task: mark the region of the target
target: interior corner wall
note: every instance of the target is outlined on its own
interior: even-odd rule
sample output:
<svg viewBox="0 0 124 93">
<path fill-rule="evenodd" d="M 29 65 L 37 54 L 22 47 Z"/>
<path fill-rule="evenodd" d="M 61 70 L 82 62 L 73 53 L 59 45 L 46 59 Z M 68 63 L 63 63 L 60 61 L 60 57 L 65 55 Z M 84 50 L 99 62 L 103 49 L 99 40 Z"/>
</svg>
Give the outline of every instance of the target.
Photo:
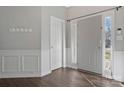
<svg viewBox="0 0 124 93">
<path fill-rule="evenodd" d="M 42 10 L 42 20 L 41 18 L 42 22 L 42 26 L 41 29 L 42 27 L 41 38 L 41 52 L 42 50 L 41 55 L 41 63 L 42 61 L 41 66 L 42 76 L 49 74 L 51 72 L 51 68 L 50 65 L 51 67 L 50 58 L 50 16 L 52 16 L 62 19 L 64 19 L 65 21 L 66 17 L 66 7 L 62 6 L 43 6 L 41 12 Z"/>
</svg>

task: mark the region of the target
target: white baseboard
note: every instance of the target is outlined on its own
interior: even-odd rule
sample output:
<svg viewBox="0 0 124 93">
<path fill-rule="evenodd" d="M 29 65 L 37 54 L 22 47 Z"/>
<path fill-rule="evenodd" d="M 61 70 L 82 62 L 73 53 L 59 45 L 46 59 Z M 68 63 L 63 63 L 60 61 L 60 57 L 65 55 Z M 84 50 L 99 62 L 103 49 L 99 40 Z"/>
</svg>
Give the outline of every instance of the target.
<svg viewBox="0 0 124 93">
<path fill-rule="evenodd" d="M 41 73 L 41 77 L 48 75 L 53 72 L 50 71 L 48 72 L 43 72 Z"/>
<path fill-rule="evenodd" d="M 68 64 L 67 67 L 75 69 L 79 69 L 78 68 L 76 64 Z"/>
</svg>

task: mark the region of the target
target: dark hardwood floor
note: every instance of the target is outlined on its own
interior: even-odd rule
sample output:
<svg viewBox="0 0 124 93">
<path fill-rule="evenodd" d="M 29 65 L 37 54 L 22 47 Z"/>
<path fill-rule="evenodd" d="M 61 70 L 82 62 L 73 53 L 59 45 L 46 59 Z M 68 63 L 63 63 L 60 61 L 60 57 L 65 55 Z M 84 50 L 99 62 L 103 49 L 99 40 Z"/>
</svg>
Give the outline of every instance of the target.
<svg viewBox="0 0 124 93">
<path fill-rule="evenodd" d="M 122 86 L 120 82 L 113 80 L 107 79 L 100 76 L 94 74 L 94 75 L 89 73 L 83 72 L 78 71 L 73 69 L 68 68 L 62 69 L 64 68 L 60 68 L 60 69 L 53 71 L 53 73 L 43 77 L 29 78 L 10 78 L 0 79 L 0 86 L 3 87 L 120 87 Z"/>
</svg>

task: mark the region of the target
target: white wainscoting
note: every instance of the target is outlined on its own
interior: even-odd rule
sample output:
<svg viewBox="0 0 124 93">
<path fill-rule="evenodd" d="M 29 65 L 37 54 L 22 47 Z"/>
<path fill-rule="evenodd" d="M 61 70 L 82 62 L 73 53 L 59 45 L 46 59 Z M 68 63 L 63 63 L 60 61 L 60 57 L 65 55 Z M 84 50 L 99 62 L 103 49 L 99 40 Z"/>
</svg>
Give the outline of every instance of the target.
<svg viewBox="0 0 124 93">
<path fill-rule="evenodd" d="M 41 65 L 40 50 L 0 50 L 0 78 L 4 78 L 17 77 L 40 77 L 41 75 L 40 76 L 41 72 Z"/>
<path fill-rule="evenodd" d="M 66 62 L 67 67 L 73 68 L 76 69 L 78 68 L 77 64 L 73 63 L 72 60 L 72 55 L 71 48 L 66 48 L 66 60 L 67 64 Z"/>
<path fill-rule="evenodd" d="M 124 51 L 115 51 L 114 54 L 114 69 L 113 78 L 116 80 L 124 82 Z"/>
</svg>

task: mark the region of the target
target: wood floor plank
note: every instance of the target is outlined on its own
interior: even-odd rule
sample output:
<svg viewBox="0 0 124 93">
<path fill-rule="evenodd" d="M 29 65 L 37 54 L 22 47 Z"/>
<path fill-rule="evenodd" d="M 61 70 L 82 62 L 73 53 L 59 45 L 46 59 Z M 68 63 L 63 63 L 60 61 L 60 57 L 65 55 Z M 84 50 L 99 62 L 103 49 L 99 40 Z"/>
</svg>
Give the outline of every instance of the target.
<svg viewBox="0 0 124 93">
<path fill-rule="evenodd" d="M 0 87 L 121 87 L 122 83 L 121 85 L 120 82 L 114 80 L 106 79 L 100 76 L 93 74 L 95 75 L 88 73 L 84 72 L 80 72 L 80 71 L 69 68 L 62 68 L 58 69 L 54 71 L 50 74 L 46 76 L 42 77 L 30 78 L 10 78 L 0 79 Z"/>
</svg>

